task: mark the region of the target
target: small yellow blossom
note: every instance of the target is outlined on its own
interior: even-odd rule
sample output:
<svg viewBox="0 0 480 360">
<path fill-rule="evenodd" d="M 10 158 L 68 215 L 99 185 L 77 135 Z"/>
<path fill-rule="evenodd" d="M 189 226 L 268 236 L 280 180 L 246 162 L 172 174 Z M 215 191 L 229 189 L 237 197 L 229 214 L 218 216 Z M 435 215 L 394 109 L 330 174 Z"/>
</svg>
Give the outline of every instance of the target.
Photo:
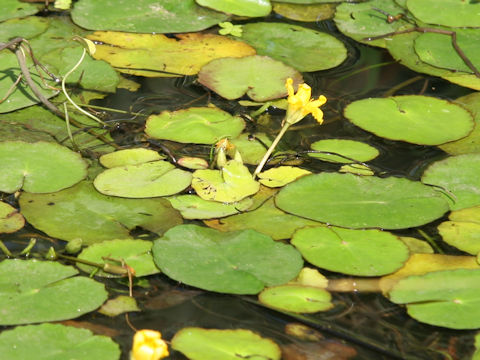
<svg viewBox="0 0 480 360">
<path fill-rule="evenodd" d="M 133 343 L 130 360 L 158 360 L 169 356 L 168 347 L 164 340 L 161 339 L 161 333 L 157 331 L 144 329 L 136 332 L 134 336 Z"/>
<path fill-rule="evenodd" d="M 321 96 L 316 100 L 311 100 L 311 87 L 306 84 L 300 84 L 296 94 L 294 94 L 293 83 L 293 79 L 289 78 L 285 82 L 288 94 L 288 106 L 285 121 L 291 125 L 296 123 L 303 119 L 307 115 L 311 113 L 320 125 L 323 121 L 323 112 L 318 108 L 327 102 L 326 96 Z"/>
</svg>

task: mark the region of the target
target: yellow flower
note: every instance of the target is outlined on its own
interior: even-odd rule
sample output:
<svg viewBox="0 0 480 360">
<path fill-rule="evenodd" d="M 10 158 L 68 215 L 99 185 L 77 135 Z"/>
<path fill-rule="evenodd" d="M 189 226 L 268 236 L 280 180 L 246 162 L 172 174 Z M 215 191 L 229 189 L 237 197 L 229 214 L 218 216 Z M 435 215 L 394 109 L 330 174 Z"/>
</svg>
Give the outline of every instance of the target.
<svg viewBox="0 0 480 360">
<path fill-rule="evenodd" d="M 133 345 L 131 353 L 130 360 L 158 360 L 169 356 L 168 346 L 161 338 L 161 333 L 157 331 L 143 329 L 145 330 L 140 330 L 135 333 L 133 341 Z"/>
<path fill-rule="evenodd" d="M 285 121 L 291 125 L 296 123 L 303 119 L 306 115 L 311 114 L 321 124 L 323 121 L 323 112 L 318 108 L 327 102 L 326 96 L 321 96 L 316 100 L 311 100 L 311 88 L 306 84 L 300 84 L 296 94 L 294 94 L 293 83 L 293 79 L 289 78 L 286 81 L 286 86 L 288 94 L 288 106 Z"/>
</svg>

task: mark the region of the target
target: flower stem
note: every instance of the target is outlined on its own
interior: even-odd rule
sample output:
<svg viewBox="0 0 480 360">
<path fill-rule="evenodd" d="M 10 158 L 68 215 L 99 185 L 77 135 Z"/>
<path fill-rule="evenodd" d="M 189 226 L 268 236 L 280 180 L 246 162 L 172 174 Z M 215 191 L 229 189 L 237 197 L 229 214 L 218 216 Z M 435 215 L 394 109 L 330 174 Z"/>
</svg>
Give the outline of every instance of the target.
<svg viewBox="0 0 480 360">
<path fill-rule="evenodd" d="M 255 179 L 257 175 L 261 172 L 265 164 L 270 156 L 285 133 L 291 125 L 289 122 L 285 122 L 285 123 L 280 131 L 270 146 L 259 164 L 255 170 L 253 174 L 253 178 Z"/>
</svg>

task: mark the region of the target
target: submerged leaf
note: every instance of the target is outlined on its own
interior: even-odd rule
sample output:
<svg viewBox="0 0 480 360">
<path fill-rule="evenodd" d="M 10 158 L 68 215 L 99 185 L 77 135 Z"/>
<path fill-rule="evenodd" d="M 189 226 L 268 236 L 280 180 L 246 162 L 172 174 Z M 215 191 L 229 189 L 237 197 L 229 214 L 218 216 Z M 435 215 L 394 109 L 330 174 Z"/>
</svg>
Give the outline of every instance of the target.
<svg viewBox="0 0 480 360">
<path fill-rule="evenodd" d="M 171 207 L 166 199 L 125 199 L 103 195 L 96 191 L 90 182 L 82 182 L 75 186 L 59 192 L 48 194 L 22 194 L 19 200 L 22 213 L 31 225 L 51 236 L 68 241 L 79 238 L 83 240 L 84 244 L 89 244 L 114 239 L 131 239 L 130 231 L 138 226 L 161 235 L 168 228 L 183 223 L 179 213 Z"/>
</svg>

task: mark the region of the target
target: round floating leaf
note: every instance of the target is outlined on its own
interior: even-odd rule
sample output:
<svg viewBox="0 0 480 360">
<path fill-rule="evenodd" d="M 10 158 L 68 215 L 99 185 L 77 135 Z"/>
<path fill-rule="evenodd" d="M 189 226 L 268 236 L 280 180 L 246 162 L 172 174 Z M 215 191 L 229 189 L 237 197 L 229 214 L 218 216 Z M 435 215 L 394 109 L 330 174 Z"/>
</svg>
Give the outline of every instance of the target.
<svg viewBox="0 0 480 360">
<path fill-rule="evenodd" d="M 114 239 L 132 239 L 128 231 L 137 227 L 141 227 L 150 231 L 161 234 L 171 227 L 183 223 L 179 213 L 171 207 L 166 199 L 128 199 L 116 198 L 103 195 L 96 191 L 90 182 L 82 182 L 71 188 L 51 194 L 22 194 L 19 201 L 22 213 L 31 225 L 53 237 L 69 241 L 78 238 L 82 239 L 84 244 L 89 244 Z"/>
<path fill-rule="evenodd" d="M 355 101 L 345 108 L 344 115 L 354 124 L 381 137 L 396 140 L 400 140 L 412 143 L 426 145 L 436 145 L 459 139 L 466 136 L 472 131 L 474 124 L 472 116 L 468 111 L 460 106 L 444 100 L 423 96 L 412 95 L 410 96 L 398 96 L 386 98 L 372 98 Z"/>
<path fill-rule="evenodd" d="M 245 126 L 244 120 L 237 116 L 233 116 L 228 113 L 217 108 L 200 107 L 174 111 L 165 111 L 158 115 L 152 115 L 147 119 L 145 131 L 148 136 L 158 139 L 169 140 L 184 143 L 209 144 L 213 144 L 224 138 L 230 138 L 238 136 L 242 131 Z"/>
<path fill-rule="evenodd" d="M 13 18 L 17 18 L 24 17 L 35 14 L 40 10 L 36 5 L 19 1 L 20 0 L 2 0 L 2 11 L 0 17 L 0 21 L 2 21 Z"/>
<path fill-rule="evenodd" d="M 438 76 L 458 85 L 468 87 L 473 89 L 480 90 L 480 79 L 474 75 L 461 72 L 456 72 L 445 69 L 438 68 L 422 62 L 414 50 L 414 40 L 419 37 L 421 33 L 415 32 L 409 32 L 411 33 L 399 34 L 391 37 L 386 44 L 389 51 L 394 59 L 400 63 L 415 71 L 429 74 L 434 76 Z M 400 31 L 410 28 L 410 24 L 408 27 L 399 28 Z"/>
<path fill-rule="evenodd" d="M 415 51 L 422 61 L 436 67 L 469 73 L 473 73 L 471 68 L 468 67 L 453 46 L 451 37 L 444 34 L 432 33 L 423 33 L 415 39 Z M 458 45 L 464 54 L 472 63 L 477 69 L 480 68 L 480 50 L 477 45 L 480 41 L 480 29 L 456 29 L 456 40 Z"/>
<path fill-rule="evenodd" d="M 224 217 L 244 211 L 251 207 L 253 200 L 250 198 L 245 198 L 239 202 L 228 204 L 215 201 L 211 201 L 205 200 L 195 195 L 181 195 L 168 198 L 173 207 L 181 212 L 183 219 L 208 219 Z"/>
<path fill-rule="evenodd" d="M 206 169 L 210 168 L 208 163 L 205 159 L 201 158 L 193 157 L 182 157 L 177 159 L 177 165 L 193 170 Z"/>
<path fill-rule="evenodd" d="M 339 226 L 354 228 L 366 228 L 377 227 L 387 229 L 396 229 L 407 228 L 422 225 L 441 217 L 448 209 L 448 203 L 436 190 L 419 182 L 394 177 L 380 178 L 372 176 L 364 177 L 351 174 L 327 173 L 323 173 L 303 177 L 285 187 L 277 194 L 275 202 L 280 209 L 293 214 L 315 220 Z"/>
<path fill-rule="evenodd" d="M 248 133 L 244 133 L 231 140 L 231 142 L 241 154 L 242 159 L 245 164 L 258 165 L 261 160 L 267 151 L 267 147 L 271 145 L 272 141 L 265 133 L 257 133 L 252 136 Z"/>
<path fill-rule="evenodd" d="M 480 169 L 480 154 L 465 154 L 447 158 L 432 164 L 427 168 L 422 176 L 421 181 L 426 184 L 434 185 L 446 190 L 449 194 L 445 194 L 449 201 L 450 209 L 457 210 L 478 205 L 480 205 L 480 179 L 478 169 Z"/>
<path fill-rule="evenodd" d="M 231 203 L 239 201 L 246 197 L 254 194 L 259 190 L 260 184 L 253 179 L 247 167 L 235 160 L 229 160 L 221 170 L 198 170 L 194 172 L 191 185 L 198 195 L 205 200 Z"/>
<path fill-rule="evenodd" d="M 443 25 L 453 27 L 480 27 L 478 14 L 480 13 L 480 4 L 475 1 L 451 0 L 444 0 L 440 2 L 435 0 L 407 0 L 406 3 L 409 11 L 418 19 L 425 23 Z"/>
<path fill-rule="evenodd" d="M 294 181 L 300 177 L 307 175 L 312 173 L 307 170 L 296 167 L 290 166 L 278 166 L 280 167 L 273 168 L 258 174 L 259 182 L 263 185 L 270 187 L 280 187 L 284 186 L 289 183 Z"/>
<path fill-rule="evenodd" d="M 467 136 L 459 140 L 440 145 L 439 147 L 444 151 L 452 155 L 458 155 L 468 153 L 480 153 L 480 92 L 476 92 L 459 98 L 455 101 L 460 104 L 472 113 L 475 122 L 475 126 L 472 132 Z"/>
<path fill-rule="evenodd" d="M 450 213 L 449 217 L 450 221 L 443 222 L 438 226 L 438 230 L 444 241 L 457 248 L 473 255 L 480 253 L 480 206 L 475 206 L 475 207 L 454 211 Z"/>
<path fill-rule="evenodd" d="M 104 285 L 86 277 L 74 276 L 79 272 L 71 266 L 65 266 L 58 263 L 32 260 L 5 260 L 0 263 L 0 315 L 0 325 L 10 325 L 62 320 L 75 318 L 98 308 L 108 297 Z"/>
<path fill-rule="evenodd" d="M 144 163 L 163 159 L 163 157 L 157 152 L 153 150 L 144 148 L 134 148 L 130 149 L 121 150 L 117 151 L 103 155 L 99 159 L 100 163 L 106 168 L 110 168 L 129 165 L 135 165 Z"/>
<path fill-rule="evenodd" d="M 240 16 L 256 17 L 265 16 L 269 14 L 272 8 L 269 0 L 232 0 L 228 1 L 222 0 L 195 0 L 199 5 L 211 8 L 217 11 Z"/>
<path fill-rule="evenodd" d="M 229 330 L 192 328 L 185 328 L 176 333 L 172 341 L 172 348 L 183 353 L 191 360 L 216 360 L 220 359 L 225 360 L 251 359 L 258 358 L 272 360 L 280 360 L 281 356 L 281 351 L 278 345 L 271 340 L 260 336 L 252 331 L 243 329 Z"/>
<path fill-rule="evenodd" d="M 456 270 L 439 271 L 422 275 L 412 276 L 399 280 L 389 292 L 389 297 L 392 302 L 399 304 L 407 304 L 407 311 L 409 315 L 419 321 L 432 325 L 458 329 L 475 329 L 480 327 L 480 270 L 472 270 L 460 269 Z"/>
<path fill-rule="evenodd" d="M 97 176 L 94 181 L 95 188 L 100 192 L 106 195 L 117 196 L 129 198 L 146 198 L 173 195 L 185 189 L 190 185 L 192 177 L 191 173 L 177 168 L 173 165 L 166 161 L 154 161 L 135 165 L 130 165 L 108 169 Z"/>
<path fill-rule="evenodd" d="M 2 22 L 2 26 L 0 30 L 0 42 L 6 42 L 15 37 L 22 37 L 26 39 L 31 38 L 40 34 L 46 30 L 48 26 L 48 22 L 47 18 L 31 16 L 24 18 L 17 18 Z M 24 5 L 26 3 L 18 3 Z M 4 2 L 2 5 L 6 4 Z"/>
<path fill-rule="evenodd" d="M 292 285 L 284 285 L 264 289 L 259 295 L 259 301 L 269 307 L 286 311 L 300 313 L 312 313 L 329 310 L 333 307 L 330 293 L 326 290 L 308 286 Z"/>
<path fill-rule="evenodd" d="M 284 3 L 303 4 L 311 4 L 330 3 L 338 3 L 343 1 L 341 0 L 275 0 L 276 3 Z"/>
<path fill-rule="evenodd" d="M 246 43 L 215 34 L 202 34 L 198 33 L 180 34 L 173 38 L 160 34 L 136 34 L 116 32 L 98 32 L 88 35 L 89 39 L 102 42 L 102 45 L 96 45 L 96 51 L 93 57 L 106 61 L 123 73 L 151 77 L 193 75 L 198 73 L 201 67 L 214 59 L 226 57 L 241 57 L 255 54 L 255 50 Z"/>
<path fill-rule="evenodd" d="M 433 248 L 431 246 L 428 242 L 411 237 L 406 237 L 400 236 L 402 237 L 399 237 L 405 244 L 408 248 L 411 253 L 422 253 L 433 254 L 434 252 Z"/>
<path fill-rule="evenodd" d="M 294 69 L 280 62 L 265 56 L 254 55 L 241 58 L 224 58 L 214 60 L 201 68 L 198 77 L 198 81 L 221 96 L 230 100 L 240 98 L 245 94 L 255 101 L 265 101 L 279 98 L 287 95 L 285 84 L 286 78 L 292 78 L 295 84 L 302 82 L 302 77 L 300 73 Z"/>
<path fill-rule="evenodd" d="M 318 71 L 332 68 L 341 64 L 347 58 L 347 51 L 343 43 L 339 40 L 331 35 L 299 26 L 283 23 L 272 23 L 260 22 L 258 23 L 250 23 L 243 26 L 242 39 L 255 48 L 259 55 L 265 55 L 289 65 L 298 70 L 304 72 Z"/>
<path fill-rule="evenodd" d="M 0 352 L 4 359 L 13 360 L 38 359 L 64 359 L 87 360 L 95 359 L 110 360 L 118 360 L 121 356 L 119 347 L 110 337 L 94 335 L 90 330 L 55 324 L 42 324 L 40 325 L 32 325 L 17 327 L 13 329 L 4 331 L 0 335 Z"/>
<path fill-rule="evenodd" d="M 340 167 L 339 172 L 344 173 L 350 173 L 358 175 L 369 176 L 375 175 L 374 174 L 374 173 L 368 166 L 360 164 L 347 164 Z"/>
<path fill-rule="evenodd" d="M 81 0 L 76 2 L 71 14 L 73 21 L 78 25 L 87 29 L 96 30 L 112 30 L 132 32 L 154 33 L 164 33 L 185 32 L 202 30 L 228 19 L 228 15 L 204 8 L 197 5 L 194 0 L 137 0 L 133 2 L 128 0 L 107 0 L 100 2 L 93 0 Z"/>
<path fill-rule="evenodd" d="M 215 219 L 204 222 L 210 227 L 223 231 L 232 231 L 248 229 L 252 229 L 270 236 L 276 240 L 285 239 L 289 239 L 297 229 L 309 226 L 317 226 L 321 225 L 320 223 L 300 217 L 288 214 L 279 209 L 274 205 L 273 197 L 266 201 L 259 207 L 249 211 L 244 212 L 240 214 L 230 216 L 219 220 Z"/>
<path fill-rule="evenodd" d="M 80 155 L 72 151 L 67 148 L 52 142 L 45 142 L 29 143 L 21 141 L 6 141 L 0 143 L 0 191 L 12 193 L 21 189 L 34 193 L 45 193 L 57 191 L 71 186 L 79 182 L 85 177 L 87 173 L 86 169 L 87 165 Z"/>
<path fill-rule="evenodd" d="M 321 159 L 321 160 L 331 162 L 348 164 L 356 161 L 365 162 L 374 159 L 379 155 L 379 151 L 375 148 L 367 144 L 357 141 L 341 139 L 327 139 L 317 141 L 311 144 L 311 149 L 315 151 L 326 152 L 324 153 L 308 153 L 309 156 Z"/>
<path fill-rule="evenodd" d="M 20 229 L 25 225 L 25 221 L 22 215 L 14 208 L 8 204 L 0 201 L 0 233 L 12 233 Z"/>
<path fill-rule="evenodd" d="M 273 241 L 270 237 L 252 230 L 248 230 L 225 233 L 211 229 L 194 225 L 181 225 L 167 231 L 163 236 L 155 241 L 152 249 L 155 263 L 168 276 L 177 281 L 206 290 L 225 293 L 242 294 L 255 294 L 259 292 L 266 286 L 271 286 L 283 284 L 296 277 L 303 265 L 303 261 L 300 255 L 292 246 Z"/>
<path fill-rule="evenodd" d="M 121 295 L 113 299 L 107 301 L 98 311 L 100 313 L 107 316 L 114 317 L 124 313 L 136 311 L 141 311 L 137 304 L 136 299 L 132 297 L 124 295 Z"/>
<path fill-rule="evenodd" d="M 136 272 L 133 274 L 138 277 L 154 274 L 159 272 L 153 261 L 151 253 L 152 242 L 141 240 L 110 240 L 95 244 L 89 246 L 78 255 L 79 259 L 101 264 L 107 263 L 121 267 L 123 261 Z M 82 270 L 89 273 L 97 268 L 80 263 L 76 265 Z M 95 275 L 105 277 L 118 277 L 116 275 L 99 270 Z"/>
<path fill-rule="evenodd" d="M 398 280 L 414 275 L 421 275 L 437 271 L 460 269 L 480 269 L 480 266 L 477 262 L 475 256 L 458 256 L 438 254 L 417 254 L 413 253 L 402 268 L 392 274 L 385 276 L 380 279 L 380 287 L 383 293 L 387 293 Z"/>
<path fill-rule="evenodd" d="M 334 20 L 339 30 L 346 35 L 358 41 L 374 46 L 385 47 L 388 42 L 384 39 L 380 39 L 371 41 L 366 40 L 366 38 L 378 36 L 393 32 L 406 25 L 413 27 L 406 20 L 402 19 L 389 23 L 387 20 L 387 16 L 374 9 L 381 9 L 387 13 L 395 15 L 399 13 L 403 13 L 404 9 L 398 5 L 395 1 L 373 0 L 371 1 L 356 3 L 349 3 L 345 2 L 337 6 Z"/>
<path fill-rule="evenodd" d="M 314 4 L 310 5 L 286 3 L 280 3 L 276 1 L 273 5 L 273 11 L 277 14 L 282 16 L 288 19 L 299 21 L 310 22 L 318 21 L 330 19 L 334 16 L 336 4 L 329 3 L 323 4 Z"/>
<path fill-rule="evenodd" d="M 300 229 L 295 233 L 291 242 L 302 254 L 305 259 L 316 266 L 332 271 L 359 276 L 377 276 L 391 273 L 399 269 L 409 257 L 408 247 L 397 237 L 390 233 L 377 230 L 357 230 L 345 229 L 329 226 L 331 227 L 315 227 Z"/>
</svg>

